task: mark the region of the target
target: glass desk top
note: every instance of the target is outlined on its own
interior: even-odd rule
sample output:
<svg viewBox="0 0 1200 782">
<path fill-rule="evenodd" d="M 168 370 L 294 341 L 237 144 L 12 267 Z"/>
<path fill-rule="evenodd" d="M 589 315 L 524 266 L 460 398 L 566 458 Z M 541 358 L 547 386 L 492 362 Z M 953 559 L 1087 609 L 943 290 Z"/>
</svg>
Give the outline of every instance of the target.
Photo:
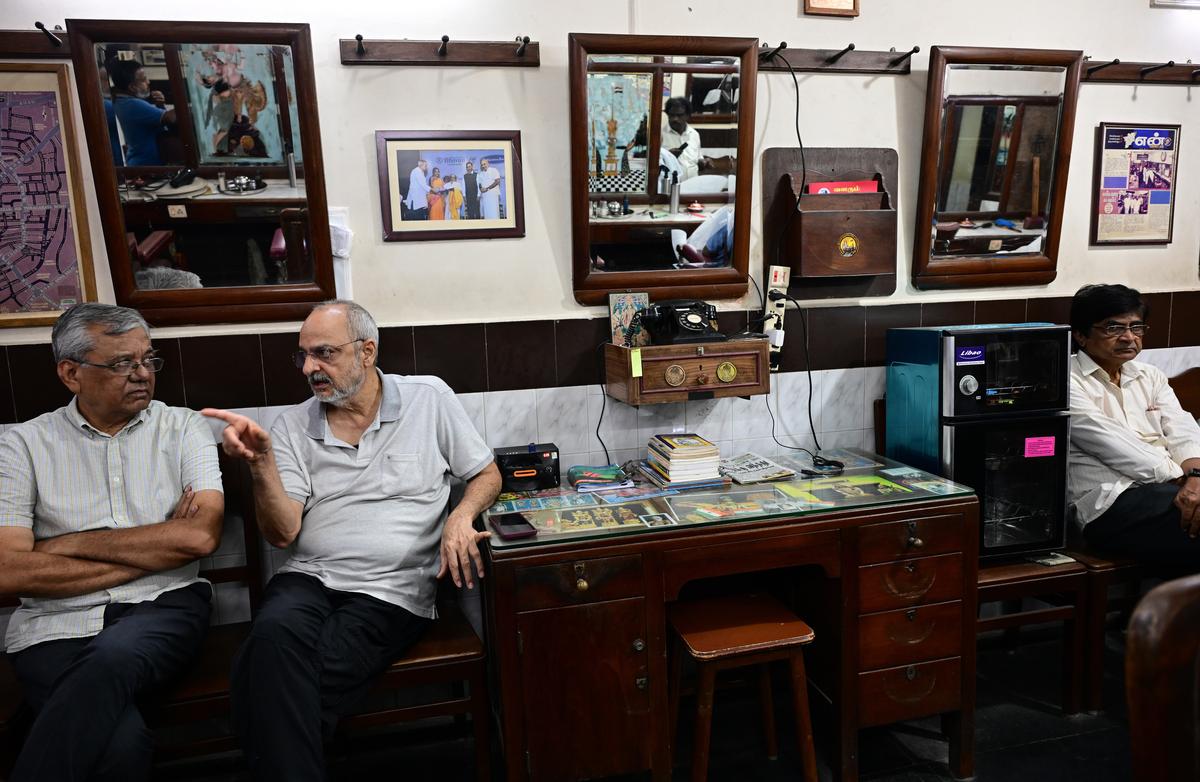
<svg viewBox="0 0 1200 782">
<path fill-rule="evenodd" d="M 800 468 L 811 468 L 811 462 L 780 455 L 770 459 L 798 471 L 795 479 L 745 485 L 733 484 L 723 489 L 667 490 L 645 482 L 631 488 L 604 492 L 580 493 L 566 487 L 525 493 L 504 493 L 485 513 L 485 527 L 493 533 L 488 542 L 491 549 L 500 550 L 578 541 L 688 526 L 712 525 L 780 516 L 796 516 L 931 499 L 937 497 L 974 495 L 974 489 L 869 452 L 854 449 L 822 454 L 846 462 L 842 474 L 818 477 L 800 476 Z M 490 515 L 519 511 L 537 530 L 537 536 L 503 541 L 486 520 Z"/>
</svg>

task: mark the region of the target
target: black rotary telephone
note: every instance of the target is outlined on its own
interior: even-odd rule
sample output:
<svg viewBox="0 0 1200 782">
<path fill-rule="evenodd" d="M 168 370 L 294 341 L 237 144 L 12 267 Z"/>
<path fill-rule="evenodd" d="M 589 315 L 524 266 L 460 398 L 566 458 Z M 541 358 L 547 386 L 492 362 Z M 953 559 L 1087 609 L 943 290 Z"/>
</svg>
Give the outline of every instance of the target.
<svg viewBox="0 0 1200 782">
<path fill-rule="evenodd" d="M 727 337 L 716 329 L 717 310 L 715 306 L 702 301 L 681 299 L 658 302 L 637 313 L 626 332 L 626 348 L 638 330 L 635 325 L 645 328 L 653 345 L 681 344 L 699 342 L 725 341 Z"/>
</svg>

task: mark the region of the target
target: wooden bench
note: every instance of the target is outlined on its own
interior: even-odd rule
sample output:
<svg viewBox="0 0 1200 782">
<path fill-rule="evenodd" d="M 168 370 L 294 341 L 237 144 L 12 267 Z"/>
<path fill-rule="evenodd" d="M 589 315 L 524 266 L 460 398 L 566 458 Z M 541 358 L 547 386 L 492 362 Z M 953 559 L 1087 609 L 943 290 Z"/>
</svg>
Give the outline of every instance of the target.
<svg viewBox="0 0 1200 782">
<path fill-rule="evenodd" d="M 407 655 L 395 661 L 374 686 L 373 692 L 393 691 L 427 685 L 445 685 L 451 690 L 448 697 L 433 697 L 417 705 L 401 707 L 386 706 L 356 714 L 343 721 L 344 729 L 392 724 L 436 716 L 472 716 L 477 780 L 490 780 L 490 710 L 486 682 L 486 655 L 482 642 L 455 603 L 439 604 L 439 618 Z M 211 626 L 195 664 L 161 700 L 147 709 L 147 722 L 156 728 L 185 726 L 212 719 L 225 724 L 230 711 L 230 670 L 233 657 L 249 631 L 250 622 Z M 227 518 L 241 516 L 246 557 L 243 565 L 202 570 L 201 574 L 215 584 L 242 583 L 248 588 L 252 615 L 259 604 L 265 579 L 264 558 L 255 518 L 251 478 L 245 464 L 221 457 Z M 10 665 L 0 655 L 0 779 L 7 776 L 31 718 Z M 156 735 L 156 760 L 168 761 L 237 749 L 236 739 L 226 730 L 174 742 L 166 735 L 177 731 L 157 730 Z M 470 693 L 463 695 L 463 683 Z"/>
</svg>

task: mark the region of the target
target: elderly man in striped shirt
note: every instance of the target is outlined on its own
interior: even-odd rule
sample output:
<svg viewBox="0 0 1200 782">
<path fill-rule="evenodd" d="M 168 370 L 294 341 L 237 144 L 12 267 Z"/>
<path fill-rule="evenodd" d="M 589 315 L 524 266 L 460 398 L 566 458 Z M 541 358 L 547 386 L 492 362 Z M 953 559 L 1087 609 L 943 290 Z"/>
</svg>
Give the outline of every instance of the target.
<svg viewBox="0 0 1200 782">
<path fill-rule="evenodd" d="M 220 475 L 212 432 L 196 412 L 152 401 L 155 374 L 164 362 L 153 352 L 147 324 L 135 310 L 103 304 L 80 304 L 66 312 L 55 325 L 52 338 L 58 376 L 75 395 L 69 405 L 15 427 L 0 438 L 0 592 L 23 598 L 8 627 L 5 648 L 36 717 L 10 780 L 133 780 L 148 778 L 153 747 L 136 701 L 178 674 L 199 649 L 210 615 L 211 586 L 198 577 L 198 559 L 211 553 L 219 543 L 223 512 Z"/>
</svg>

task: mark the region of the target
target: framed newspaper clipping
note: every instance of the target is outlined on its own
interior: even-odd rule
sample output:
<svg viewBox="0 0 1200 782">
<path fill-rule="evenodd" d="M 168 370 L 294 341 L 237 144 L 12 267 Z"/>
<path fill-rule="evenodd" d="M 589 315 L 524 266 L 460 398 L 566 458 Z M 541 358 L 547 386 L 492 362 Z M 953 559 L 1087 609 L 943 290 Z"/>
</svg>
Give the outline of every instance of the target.
<svg viewBox="0 0 1200 782">
<path fill-rule="evenodd" d="M 1181 126 L 1125 123 L 1101 123 L 1097 130 L 1090 245 L 1169 244 L 1172 239 L 1173 217 Z"/>
</svg>

